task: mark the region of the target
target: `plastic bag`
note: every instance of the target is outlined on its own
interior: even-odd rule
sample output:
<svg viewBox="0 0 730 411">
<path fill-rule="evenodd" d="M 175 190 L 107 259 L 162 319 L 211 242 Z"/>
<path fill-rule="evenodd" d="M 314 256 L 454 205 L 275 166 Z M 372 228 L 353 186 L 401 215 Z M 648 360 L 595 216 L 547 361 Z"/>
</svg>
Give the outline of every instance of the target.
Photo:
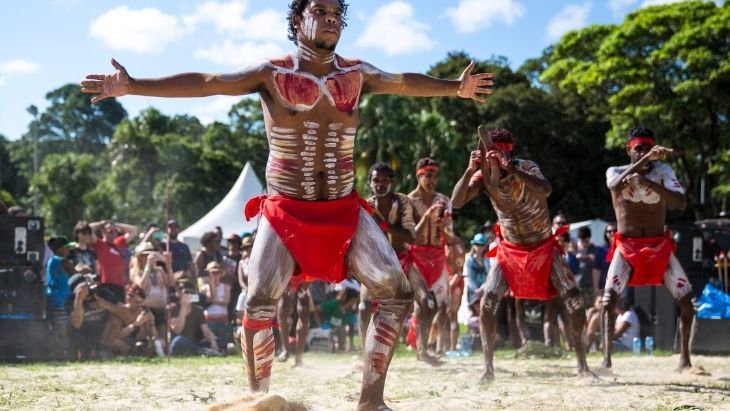
<svg viewBox="0 0 730 411">
<path fill-rule="evenodd" d="M 709 283 L 703 288 L 703 290 L 698 301 L 697 318 L 712 319 L 730 319 L 730 295 Z"/>
</svg>

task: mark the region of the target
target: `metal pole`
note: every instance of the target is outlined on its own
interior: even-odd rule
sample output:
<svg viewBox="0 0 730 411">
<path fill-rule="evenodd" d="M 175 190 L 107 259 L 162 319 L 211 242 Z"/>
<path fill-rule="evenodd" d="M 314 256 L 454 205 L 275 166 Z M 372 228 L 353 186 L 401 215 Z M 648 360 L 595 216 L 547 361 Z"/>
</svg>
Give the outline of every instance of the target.
<svg viewBox="0 0 730 411">
<path fill-rule="evenodd" d="M 32 105 L 28 108 L 28 112 L 34 117 L 33 128 L 33 177 L 37 176 L 38 168 L 38 110 L 36 106 Z M 36 216 L 38 215 L 38 201 L 37 190 L 34 190 L 33 195 L 33 215 Z"/>
</svg>

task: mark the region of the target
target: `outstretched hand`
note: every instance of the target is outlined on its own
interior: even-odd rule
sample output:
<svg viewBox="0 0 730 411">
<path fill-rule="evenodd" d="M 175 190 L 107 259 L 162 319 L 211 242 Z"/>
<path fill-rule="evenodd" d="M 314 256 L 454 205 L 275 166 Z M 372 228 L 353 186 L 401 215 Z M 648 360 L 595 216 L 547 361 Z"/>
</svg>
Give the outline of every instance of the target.
<svg viewBox="0 0 730 411">
<path fill-rule="evenodd" d="M 81 83 L 82 87 L 81 91 L 85 93 L 96 94 L 91 100 L 92 103 L 96 103 L 110 97 L 119 97 L 128 94 L 128 86 L 130 78 L 126 69 L 113 58 L 110 63 L 117 69 L 113 74 L 89 74 Z"/>
<path fill-rule="evenodd" d="M 472 60 L 459 79 L 461 83 L 457 95 L 463 98 L 476 100 L 475 101 L 483 103 L 487 100 L 484 96 L 492 94 L 493 77 L 492 73 L 483 73 L 471 75 L 471 73 L 476 63 Z"/>
</svg>

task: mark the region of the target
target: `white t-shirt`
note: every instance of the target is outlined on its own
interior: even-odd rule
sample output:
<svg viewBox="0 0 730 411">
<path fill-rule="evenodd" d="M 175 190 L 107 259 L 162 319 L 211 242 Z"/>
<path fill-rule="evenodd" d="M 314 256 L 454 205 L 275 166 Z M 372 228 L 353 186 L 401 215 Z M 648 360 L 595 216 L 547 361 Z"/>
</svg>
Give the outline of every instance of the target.
<svg viewBox="0 0 730 411">
<path fill-rule="evenodd" d="M 616 320 L 617 325 L 622 322 L 629 323 L 629 327 L 622 335 L 619 339 L 622 345 L 628 348 L 632 348 L 633 344 L 633 338 L 640 338 L 640 324 L 639 319 L 636 313 L 633 308 L 631 308 L 622 314 L 619 314 Z"/>
<path fill-rule="evenodd" d="M 648 179 L 672 191 L 684 194 L 685 190 L 679 182 L 673 169 L 667 164 L 656 161 L 653 163 L 650 171 L 643 176 Z M 658 194 L 653 190 L 639 183 L 624 187 L 621 194 L 624 199 L 633 202 L 642 202 L 648 204 L 655 204 L 659 202 L 660 198 Z M 609 167 L 606 173 L 606 180 L 608 186 L 625 171 L 631 165 L 624 165 L 626 166 Z"/>
</svg>

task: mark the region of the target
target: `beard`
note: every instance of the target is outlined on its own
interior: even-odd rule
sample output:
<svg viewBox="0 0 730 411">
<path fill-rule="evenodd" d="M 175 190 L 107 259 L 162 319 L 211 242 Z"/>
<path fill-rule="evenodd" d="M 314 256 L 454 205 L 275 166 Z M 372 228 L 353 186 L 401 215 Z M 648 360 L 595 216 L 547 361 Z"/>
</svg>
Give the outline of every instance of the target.
<svg viewBox="0 0 730 411">
<path fill-rule="evenodd" d="M 337 43 L 328 44 L 323 41 L 316 41 L 314 44 L 316 48 L 324 50 L 329 52 L 333 52 L 335 50 Z"/>
</svg>

